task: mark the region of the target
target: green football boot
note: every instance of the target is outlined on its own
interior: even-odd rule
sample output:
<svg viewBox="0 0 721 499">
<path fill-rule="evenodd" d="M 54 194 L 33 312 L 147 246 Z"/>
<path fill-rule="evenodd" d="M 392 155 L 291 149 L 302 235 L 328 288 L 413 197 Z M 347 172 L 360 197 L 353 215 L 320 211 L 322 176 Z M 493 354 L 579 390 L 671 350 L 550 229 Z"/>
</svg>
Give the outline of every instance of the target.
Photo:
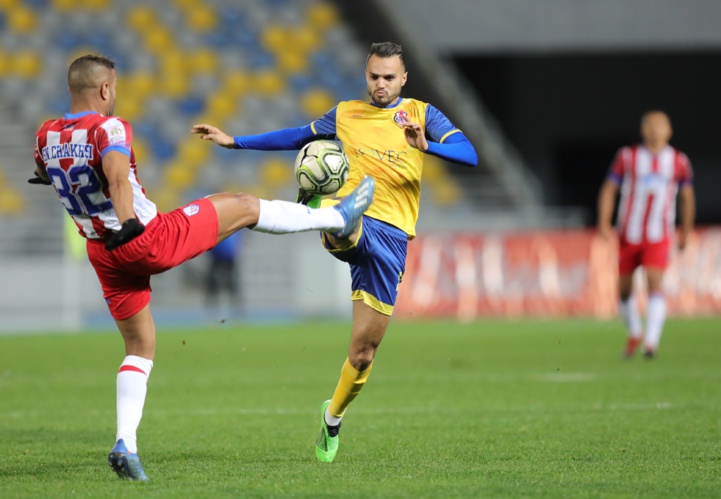
<svg viewBox="0 0 721 499">
<path fill-rule="evenodd" d="M 298 194 L 296 200 L 297 203 L 305 205 L 311 208 L 320 208 L 321 202 L 322 199 L 320 195 L 310 193 L 306 191 L 302 188 L 299 188 Z"/>
<path fill-rule="evenodd" d="M 341 424 L 340 423 L 336 426 L 330 426 L 326 424 L 325 417 L 325 413 L 326 409 L 330 403 L 330 400 L 326 400 L 321 407 L 321 424 L 320 433 L 317 441 L 315 450 L 317 459 L 320 461 L 329 463 L 333 461 L 337 452 L 339 443 L 339 437 L 338 435 Z"/>
</svg>

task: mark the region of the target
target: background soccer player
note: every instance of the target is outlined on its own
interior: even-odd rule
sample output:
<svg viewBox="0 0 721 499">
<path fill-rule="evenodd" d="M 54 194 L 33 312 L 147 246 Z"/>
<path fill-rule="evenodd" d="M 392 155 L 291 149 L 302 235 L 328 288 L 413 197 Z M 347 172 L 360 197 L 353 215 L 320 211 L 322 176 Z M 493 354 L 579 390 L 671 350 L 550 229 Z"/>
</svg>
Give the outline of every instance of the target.
<svg viewBox="0 0 721 499">
<path fill-rule="evenodd" d="M 643 144 L 621 148 L 618 152 L 607 179 L 601 188 L 598 204 L 598 229 L 604 237 L 611 238 L 614 230 L 611 223 L 617 193 L 621 186 L 621 196 L 617 223 L 619 239 L 619 274 L 620 314 L 627 328 L 628 338 L 624 356 L 631 357 L 639 345 L 644 341 L 645 356 L 653 359 L 659 345 L 666 314 L 666 307 L 662 289 L 663 275 L 668 264 L 675 223 L 676 195 L 680 191 L 681 205 L 681 222 L 677 240 L 678 248 L 684 250 L 694 222 L 695 204 L 691 165 L 686 155 L 669 145 L 672 132 L 670 120 L 663 111 L 651 111 L 644 114 L 641 121 Z M 639 266 L 643 266 L 646 272 L 648 296 L 645 338 L 640 317 L 633 295 L 633 272 Z"/>
<path fill-rule="evenodd" d="M 387 42 L 372 44 L 365 71 L 367 88 L 371 101 L 343 101 L 320 119 L 304 127 L 280 130 L 259 135 L 231 137 L 212 125 L 196 124 L 191 131 L 226 148 L 267 150 L 298 149 L 311 140 L 336 138 L 342 142 L 350 161 L 350 174 L 347 183 L 337 194 L 341 197 L 347 195 L 368 174 L 376 181 L 376 197 L 355 232 L 345 239 L 323 234 L 323 245 L 335 257 L 350 264 L 352 279 L 353 320 L 349 351 L 332 399 L 323 403 L 321 429 L 316 448 L 316 456 L 320 461 L 331 462 L 336 456 L 341 419 L 351 401 L 358 395 L 370 374 L 375 353 L 388 327 L 405 266 L 407 241 L 415 236 L 415 226 L 418 215 L 423 161 L 425 153 L 470 166 L 476 166 L 478 156 L 468 139 L 439 111 L 429 104 L 400 96 L 407 74 L 401 45 Z"/>
<path fill-rule="evenodd" d="M 361 216 L 372 200 L 373 182 L 368 178 L 336 209 L 312 209 L 289 202 L 260 200 L 248 194 L 214 194 L 167 213 L 158 212 L 154 203 L 148 199 L 138 179 L 130 124 L 112 115 L 116 96 L 116 75 L 113 61 L 100 56 L 88 55 L 76 59 L 68 69 L 68 82 L 71 98 L 70 113 L 59 119 L 46 121 L 37 132 L 35 149 L 36 175 L 30 182 L 52 184 L 64 206 L 87 241 L 88 255 L 100 281 L 107 304 L 124 340 L 126 353 L 117 376 L 117 427 L 116 444 L 109 456 L 109 463 L 119 477 L 136 480 L 148 480 L 137 455 L 136 432 L 142 416 L 148 378 L 153 366 L 155 351 L 155 327 L 150 311 L 150 275 L 161 273 L 210 249 L 239 229 L 250 226 L 259 231 L 278 234 L 311 230 L 332 230 L 334 234 L 347 235 L 353 231 Z"/>
</svg>

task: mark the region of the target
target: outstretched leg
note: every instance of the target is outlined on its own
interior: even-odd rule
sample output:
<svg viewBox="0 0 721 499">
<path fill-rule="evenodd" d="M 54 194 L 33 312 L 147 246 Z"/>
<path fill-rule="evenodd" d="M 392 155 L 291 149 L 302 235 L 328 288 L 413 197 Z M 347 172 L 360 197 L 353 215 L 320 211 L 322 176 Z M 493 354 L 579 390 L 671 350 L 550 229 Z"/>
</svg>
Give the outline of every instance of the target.
<svg viewBox="0 0 721 499">
<path fill-rule="evenodd" d="M 215 207 L 218 218 L 218 242 L 244 227 L 248 227 L 256 231 L 275 234 L 283 234 L 317 230 L 333 233 L 340 237 L 348 237 L 355 229 L 363 214 L 373 201 L 375 186 L 372 177 L 365 177 L 355 190 L 333 207 L 314 209 L 300 204 L 277 200 L 267 201 L 245 193 L 233 194 L 227 193 L 215 194 L 207 197 Z"/>
</svg>

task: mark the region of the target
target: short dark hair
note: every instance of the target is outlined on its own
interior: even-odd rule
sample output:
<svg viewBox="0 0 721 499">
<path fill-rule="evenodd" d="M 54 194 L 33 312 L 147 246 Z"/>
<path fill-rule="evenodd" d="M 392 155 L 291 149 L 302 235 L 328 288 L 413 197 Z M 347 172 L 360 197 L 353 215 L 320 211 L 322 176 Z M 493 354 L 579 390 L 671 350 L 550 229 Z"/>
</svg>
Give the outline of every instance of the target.
<svg viewBox="0 0 721 499">
<path fill-rule="evenodd" d="M 388 58 L 394 56 L 399 56 L 402 63 L 405 69 L 406 64 L 401 45 L 393 42 L 380 42 L 372 44 L 366 61 L 367 63 L 372 55 L 375 55 L 382 58 Z"/>
<path fill-rule="evenodd" d="M 106 56 L 87 54 L 74 60 L 69 67 L 68 72 L 68 83 L 69 87 L 72 92 L 79 92 L 87 88 L 91 88 L 91 83 L 92 79 L 89 76 L 97 66 L 102 66 L 110 70 L 115 69 L 115 62 Z"/>
</svg>

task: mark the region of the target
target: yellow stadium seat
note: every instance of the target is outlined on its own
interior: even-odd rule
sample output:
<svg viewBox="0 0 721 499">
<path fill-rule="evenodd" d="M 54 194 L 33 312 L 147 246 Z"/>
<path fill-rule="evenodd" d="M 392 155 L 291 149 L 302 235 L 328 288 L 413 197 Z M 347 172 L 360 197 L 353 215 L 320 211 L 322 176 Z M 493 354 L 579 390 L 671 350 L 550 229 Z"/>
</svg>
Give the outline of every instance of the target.
<svg viewBox="0 0 721 499">
<path fill-rule="evenodd" d="M 141 100 L 134 96 L 132 93 L 124 92 L 123 97 L 117 100 L 115 106 L 114 115 L 118 116 L 132 123 L 143 114 L 144 109 Z"/>
<path fill-rule="evenodd" d="M 161 78 L 168 77 L 180 73 L 185 74 L 189 68 L 189 58 L 187 54 L 173 48 L 174 49 L 167 50 L 158 56 L 158 61 L 161 72 Z"/>
<path fill-rule="evenodd" d="M 336 103 L 331 93 L 319 88 L 312 89 L 304 94 L 301 99 L 301 107 L 308 117 L 316 118 L 322 115 L 332 108 Z"/>
<path fill-rule="evenodd" d="M 145 45 L 148 50 L 158 56 L 162 56 L 173 49 L 174 45 L 174 41 L 171 32 L 164 27 L 154 26 L 153 28 L 143 31 Z"/>
<path fill-rule="evenodd" d="M 254 75 L 254 84 L 251 88 L 256 92 L 262 95 L 273 96 L 280 94 L 286 89 L 286 81 L 278 72 L 271 70 L 265 70 Z"/>
<path fill-rule="evenodd" d="M 9 189 L 2 189 L 0 192 L 0 213 L 9 215 L 22 213 L 25 203 L 21 193 L 17 191 Z"/>
<path fill-rule="evenodd" d="M 179 203 L 179 191 L 172 187 L 168 186 L 165 186 L 158 190 L 159 191 L 148 192 L 148 196 L 157 206 L 160 211 L 164 212 L 168 212 L 178 207 Z"/>
<path fill-rule="evenodd" d="M 136 161 L 138 164 L 142 164 L 150 158 L 150 153 L 146 141 L 142 138 L 135 135 L 133 136 L 132 147 L 133 151 L 135 154 Z M 125 116 L 119 113 L 116 114 L 125 120 Z"/>
<path fill-rule="evenodd" d="M 30 79 L 37 77 L 39 75 L 42 65 L 40 56 L 37 53 L 28 51 L 23 51 L 15 54 L 12 60 L 12 70 L 13 74 L 21 78 Z"/>
<path fill-rule="evenodd" d="M 157 83 L 154 75 L 147 71 L 139 71 L 134 73 L 127 78 L 128 92 L 132 92 L 133 96 L 140 100 L 143 100 L 149 96 L 155 91 Z M 128 93 L 123 92 L 123 95 L 128 95 Z"/>
<path fill-rule="evenodd" d="M 180 145 L 177 155 L 180 161 L 182 161 L 182 167 L 189 170 L 194 170 L 204 164 L 207 160 L 212 150 L 209 145 L 200 140 L 184 140 Z"/>
<path fill-rule="evenodd" d="M 308 58 L 302 53 L 292 50 L 287 50 L 276 55 L 278 69 L 287 74 L 294 74 L 303 73 L 307 70 L 309 62 Z"/>
<path fill-rule="evenodd" d="M 271 24 L 262 31 L 260 38 L 262 46 L 266 49 L 277 54 L 283 52 L 291 47 L 292 37 L 292 31 L 284 26 L 276 24 Z"/>
<path fill-rule="evenodd" d="M 229 95 L 223 92 L 217 93 L 210 96 L 207 102 L 207 108 L 206 112 L 208 116 L 212 116 L 216 120 L 223 120 L 236 114 L 237 112 L 237 105 L 236 107 L 237 100 L 234 95 Z M 211 123 L 215 123 L 219 121 L 208 121 Z"/>
<path fill-rule="evenodd" d="M 195 179 L 195 170 L 187 167 L 180 163 L 172 163 L 171 165 L 166 167 L 164 171 L 165 183 L 167 187 L 172 188 L 177 191 L 185 190 L 192 185 Z"/>
<path fill-rule="evenodd" d="M 198 2 L 195 0 L 173 0 L 172 2 L 174 6 L 182 10 L 190 10 L 198 6 Z"/>
<path fill-rule="evenodd" d="M 12 69 L 12 61 L 10 57 L 4 52 L 0 48 L 0 78 L 7 76 Z"/>
<path fill-rule="evenodd" d="M 101 11 L 107 9 L 111 4 L 110 0 L 84 0 L 81 4 L 85 9 L 96 11 Z"/>
<path fill-rule="evenodd" d="M 318 29 L 324 30 L 337 24 L 339 16 L 335 7 L 325 2 L 313 2 L 307 9 L 306 14 L 309 25 L 316 27 Z"/>
<path fill-rule="evenodd" d="M 188 55 L 188 66 L 190 71 L 197 74 L 206 74 L 214 73 L 218 70 L 219 64 L 218 57 L 214 51 L 201 48 Z"/>
<path fill-rule="evenodd" d="M 311 25 L 306 24 L 294 29 L 292 36 L 292 44 L 294 49 L 300 51 L 307 53 L 311 52 L 319 48 L 322 42 L 322 39 L 317 29 Z"/>
<path fill-rule="evenodd" d="M 20 4 L 22 0 L 0 0 L 0 10 L 9 10 L 16 7 Z"/>
<path fill-rule="evenodd" d="M 244 185 L 238 186 L 237 190 L 229 191 L 230 192 L 238 193 L 241 192 L 248 193 L 261 199 L 272 199 L 276 196 L 274 190 L 267 187 L 261 184 L 255 184 L 253 185 Z"/>
<path fill-rule="evenodd" d="M 195 1 L 193 7 L 188 8 L 185 10 L 186 16 L 186 24 L 190 30 L 205 33 L 214 29 L 217 24 L 217 17 L 215 13 L 211 8 Z"/>
<path fill-rule="evenodd" d="M 157 25 L 158 23 L 155 12 L 152 8 L 144 6 L 136 6 L 131 9 L 127 16 L 127 25 L 140 33 L 143 33 L 149 30 L 153 30 Z"/>
<path fill-rule="evenodd" d="M 70 12 L 76 9 L 79 5 L 78 0 L 51 0 L 51 8 L 59 12 Z"/>
<path fill-rule="evenodd" d="M 247 92 L 251 84 L 251 77 L 246 72 L 239 70 L 232 70 L 224 74 L 222 81 L 222 89 L 221 93 L 231 95 L 236 97 Z"/>
<path fill-rule="evenodd" d="M 183 96 L 187 95 L 190 89 L 190 82 L 184 73 L 171 73 L 161 80 L 157 90 L 161 93 L 168 97 L 173 98 L 183 97 Z"/>
<path fill-rule="evenodd" d="M 293 176 L 292 172 L 293 166 L 288 161 L 278 157 L 272 157 L 261 164 L 260 175 L 260 180 L 263 185 L 270 189 L 275 189 L 289 184 Z"/>
<path fill-rule="evenodd" d="M 34 11 L 23 6 L 18 6 L 8 10 L 6 23 L 8 28 L 11 32 L 23 34 L 29 34 L 37 27 L 37 18 Z"/>
</svg>

